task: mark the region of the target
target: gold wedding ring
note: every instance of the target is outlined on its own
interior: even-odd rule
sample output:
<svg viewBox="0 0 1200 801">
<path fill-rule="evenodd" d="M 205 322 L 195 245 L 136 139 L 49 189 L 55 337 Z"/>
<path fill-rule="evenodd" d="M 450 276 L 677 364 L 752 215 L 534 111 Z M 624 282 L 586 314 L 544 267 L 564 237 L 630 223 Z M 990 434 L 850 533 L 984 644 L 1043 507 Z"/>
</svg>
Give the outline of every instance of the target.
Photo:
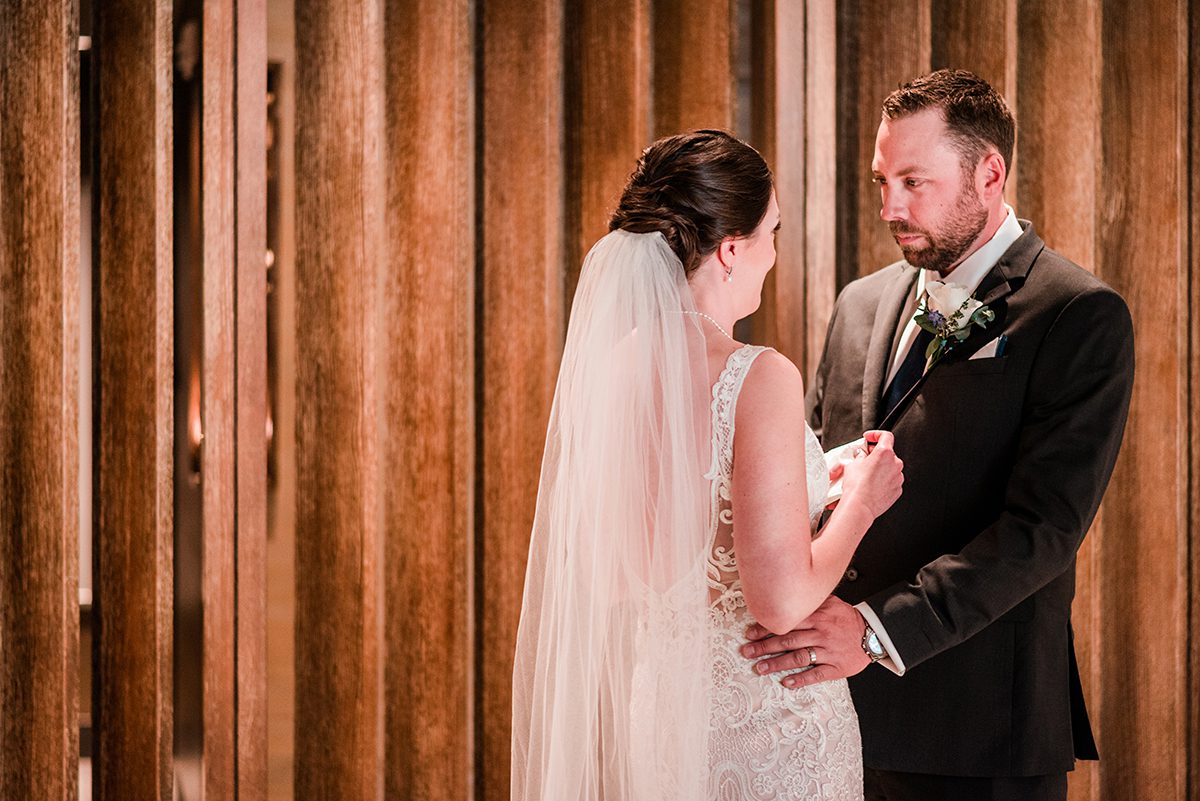
<svg viewBox="0 0 1200 801">
<path fill-rule="evenodd" d="M 817 658 L 815 650 L 811 645 L 807 649 L 809 658 L 809 662 L 810 666 L 817 664 Z"/>
</svg>

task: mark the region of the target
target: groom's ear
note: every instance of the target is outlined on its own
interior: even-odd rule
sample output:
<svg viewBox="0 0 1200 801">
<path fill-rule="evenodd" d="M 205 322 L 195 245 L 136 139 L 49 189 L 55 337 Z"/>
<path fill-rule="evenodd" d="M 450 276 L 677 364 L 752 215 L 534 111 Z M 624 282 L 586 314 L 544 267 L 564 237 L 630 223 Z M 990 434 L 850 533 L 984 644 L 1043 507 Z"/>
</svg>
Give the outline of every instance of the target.
<svg viewBox="0 0 1200 801">
<path fill-rule="evenodd" d="M 996 150 L 991 150 L 984 156 L 979 165 L 976 172 L 977 182 L 985 199 L 1003 195 L 1007 174 L 1004 158 Z"/>
</svg>

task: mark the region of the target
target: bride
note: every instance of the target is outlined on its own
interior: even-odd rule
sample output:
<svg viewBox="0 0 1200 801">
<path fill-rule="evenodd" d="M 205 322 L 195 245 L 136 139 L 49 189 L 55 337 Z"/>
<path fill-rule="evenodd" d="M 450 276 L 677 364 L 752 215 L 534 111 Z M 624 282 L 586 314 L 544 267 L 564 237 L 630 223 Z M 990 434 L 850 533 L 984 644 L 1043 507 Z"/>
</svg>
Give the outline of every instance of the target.
<svg viewBox="0 0 1200 801">
<path fill-rule="evenodd" d="M 733 324 L 758 308 L 764 278 L 774 265 L 779 213 L 769 168 L 753 148 L 720 131 L 699 131 L 658 140 L 642 154 L 604 236 L 587 255 L 575 297 L 546 441 L 514 667 L 512 797 L 514 801 L 754 799 L 862 799 L 861 749 L 855 712 L 844 680 L 793 690 L 780 685 L 779 675 L 759 676 L 738 652 L 752 621 L 780 634 L 795 628 L 833 590 L 867 528 L 900 494 L 903 473 L 887 432 L 868 432 L 869 454 L 860 449 L 833 473 L 843 479 L 843 496 L 818 537 L 814 532 L 831 480 L 818 441 L 803 420 L 803 383 L 798 369 L 775 350 L 734 341 Z"/>
</svg>

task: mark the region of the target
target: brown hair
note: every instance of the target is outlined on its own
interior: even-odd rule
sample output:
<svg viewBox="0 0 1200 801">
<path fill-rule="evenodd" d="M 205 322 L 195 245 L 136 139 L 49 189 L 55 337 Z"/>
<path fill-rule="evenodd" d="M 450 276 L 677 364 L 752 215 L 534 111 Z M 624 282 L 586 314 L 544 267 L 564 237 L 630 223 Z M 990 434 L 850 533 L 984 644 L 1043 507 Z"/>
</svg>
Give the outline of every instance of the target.
<svg viewBox="0 0 1200 801">
<path fill-rule="evenodd" d="M 609 223 L 609 231 L 621 229 L 637 233 L 661 232 L 689 275 L 698 268 L 703 258 L 715 251 L 722 239 L 729 236 L 744 236 L 753 232 L 765 216 L 773 185 L 770 169 L 756 150 L 725 132 L 714 130 L 699 130 L 656 140 L 642 153 Z"/>
<path fill-rule="evenodd" d="M 975 74 L 965 70 L 941 69 L 908 82 L 889 95 L 883 105 L 883 118 L 889 120 L 910 115 L 929 108 L 940 109 L 950 136 L 961 156 L 964 169 L 973 169 L 990 148 L 994 147 L 1005 161 L 1006 173 L 1010 170 L 1015 137 L 1015 120 L 1003 98 L 992 86 Z"/>
</svg>

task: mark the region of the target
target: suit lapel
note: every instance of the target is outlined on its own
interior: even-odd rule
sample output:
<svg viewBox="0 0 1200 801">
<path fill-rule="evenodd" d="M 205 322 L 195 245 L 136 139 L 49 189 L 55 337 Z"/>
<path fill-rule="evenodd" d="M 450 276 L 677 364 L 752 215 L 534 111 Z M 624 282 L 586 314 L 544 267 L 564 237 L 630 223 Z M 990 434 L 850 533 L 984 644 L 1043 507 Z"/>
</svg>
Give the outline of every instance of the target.
<svg viewBox="0 0 1200 801">
<path fill-rule="evenodd" d="M 877 309 L 866 355 L 863 384 L 863 430 L 873 428 L 878 418 L 883 382 L 886 376 L 891 347 L 900 316 L 917 276 L 917 269 L 905 264 L 894 280 L 889 283 L 882 294 Z"/>
<path fill-rule="evenodd" d="M 1045 246 L 1029 221 L 1021 221 L 1024 232 L 983 279 L 974 294 L 984 306 L 992 307 L 997 315 L 995 320 L 987 329 L 974 328 L 966 340 L 956 345 L 934 364 L 913 386 L 879 425 L 879 429 L 890 430 L 911 404 L 912 399 L 917 395 L 934 371 L 949 361 L 962 361 L 1000 333 L 1006 318 L 1004 299 L 1023 284 L 1033 262 Z"/>
</svg>

